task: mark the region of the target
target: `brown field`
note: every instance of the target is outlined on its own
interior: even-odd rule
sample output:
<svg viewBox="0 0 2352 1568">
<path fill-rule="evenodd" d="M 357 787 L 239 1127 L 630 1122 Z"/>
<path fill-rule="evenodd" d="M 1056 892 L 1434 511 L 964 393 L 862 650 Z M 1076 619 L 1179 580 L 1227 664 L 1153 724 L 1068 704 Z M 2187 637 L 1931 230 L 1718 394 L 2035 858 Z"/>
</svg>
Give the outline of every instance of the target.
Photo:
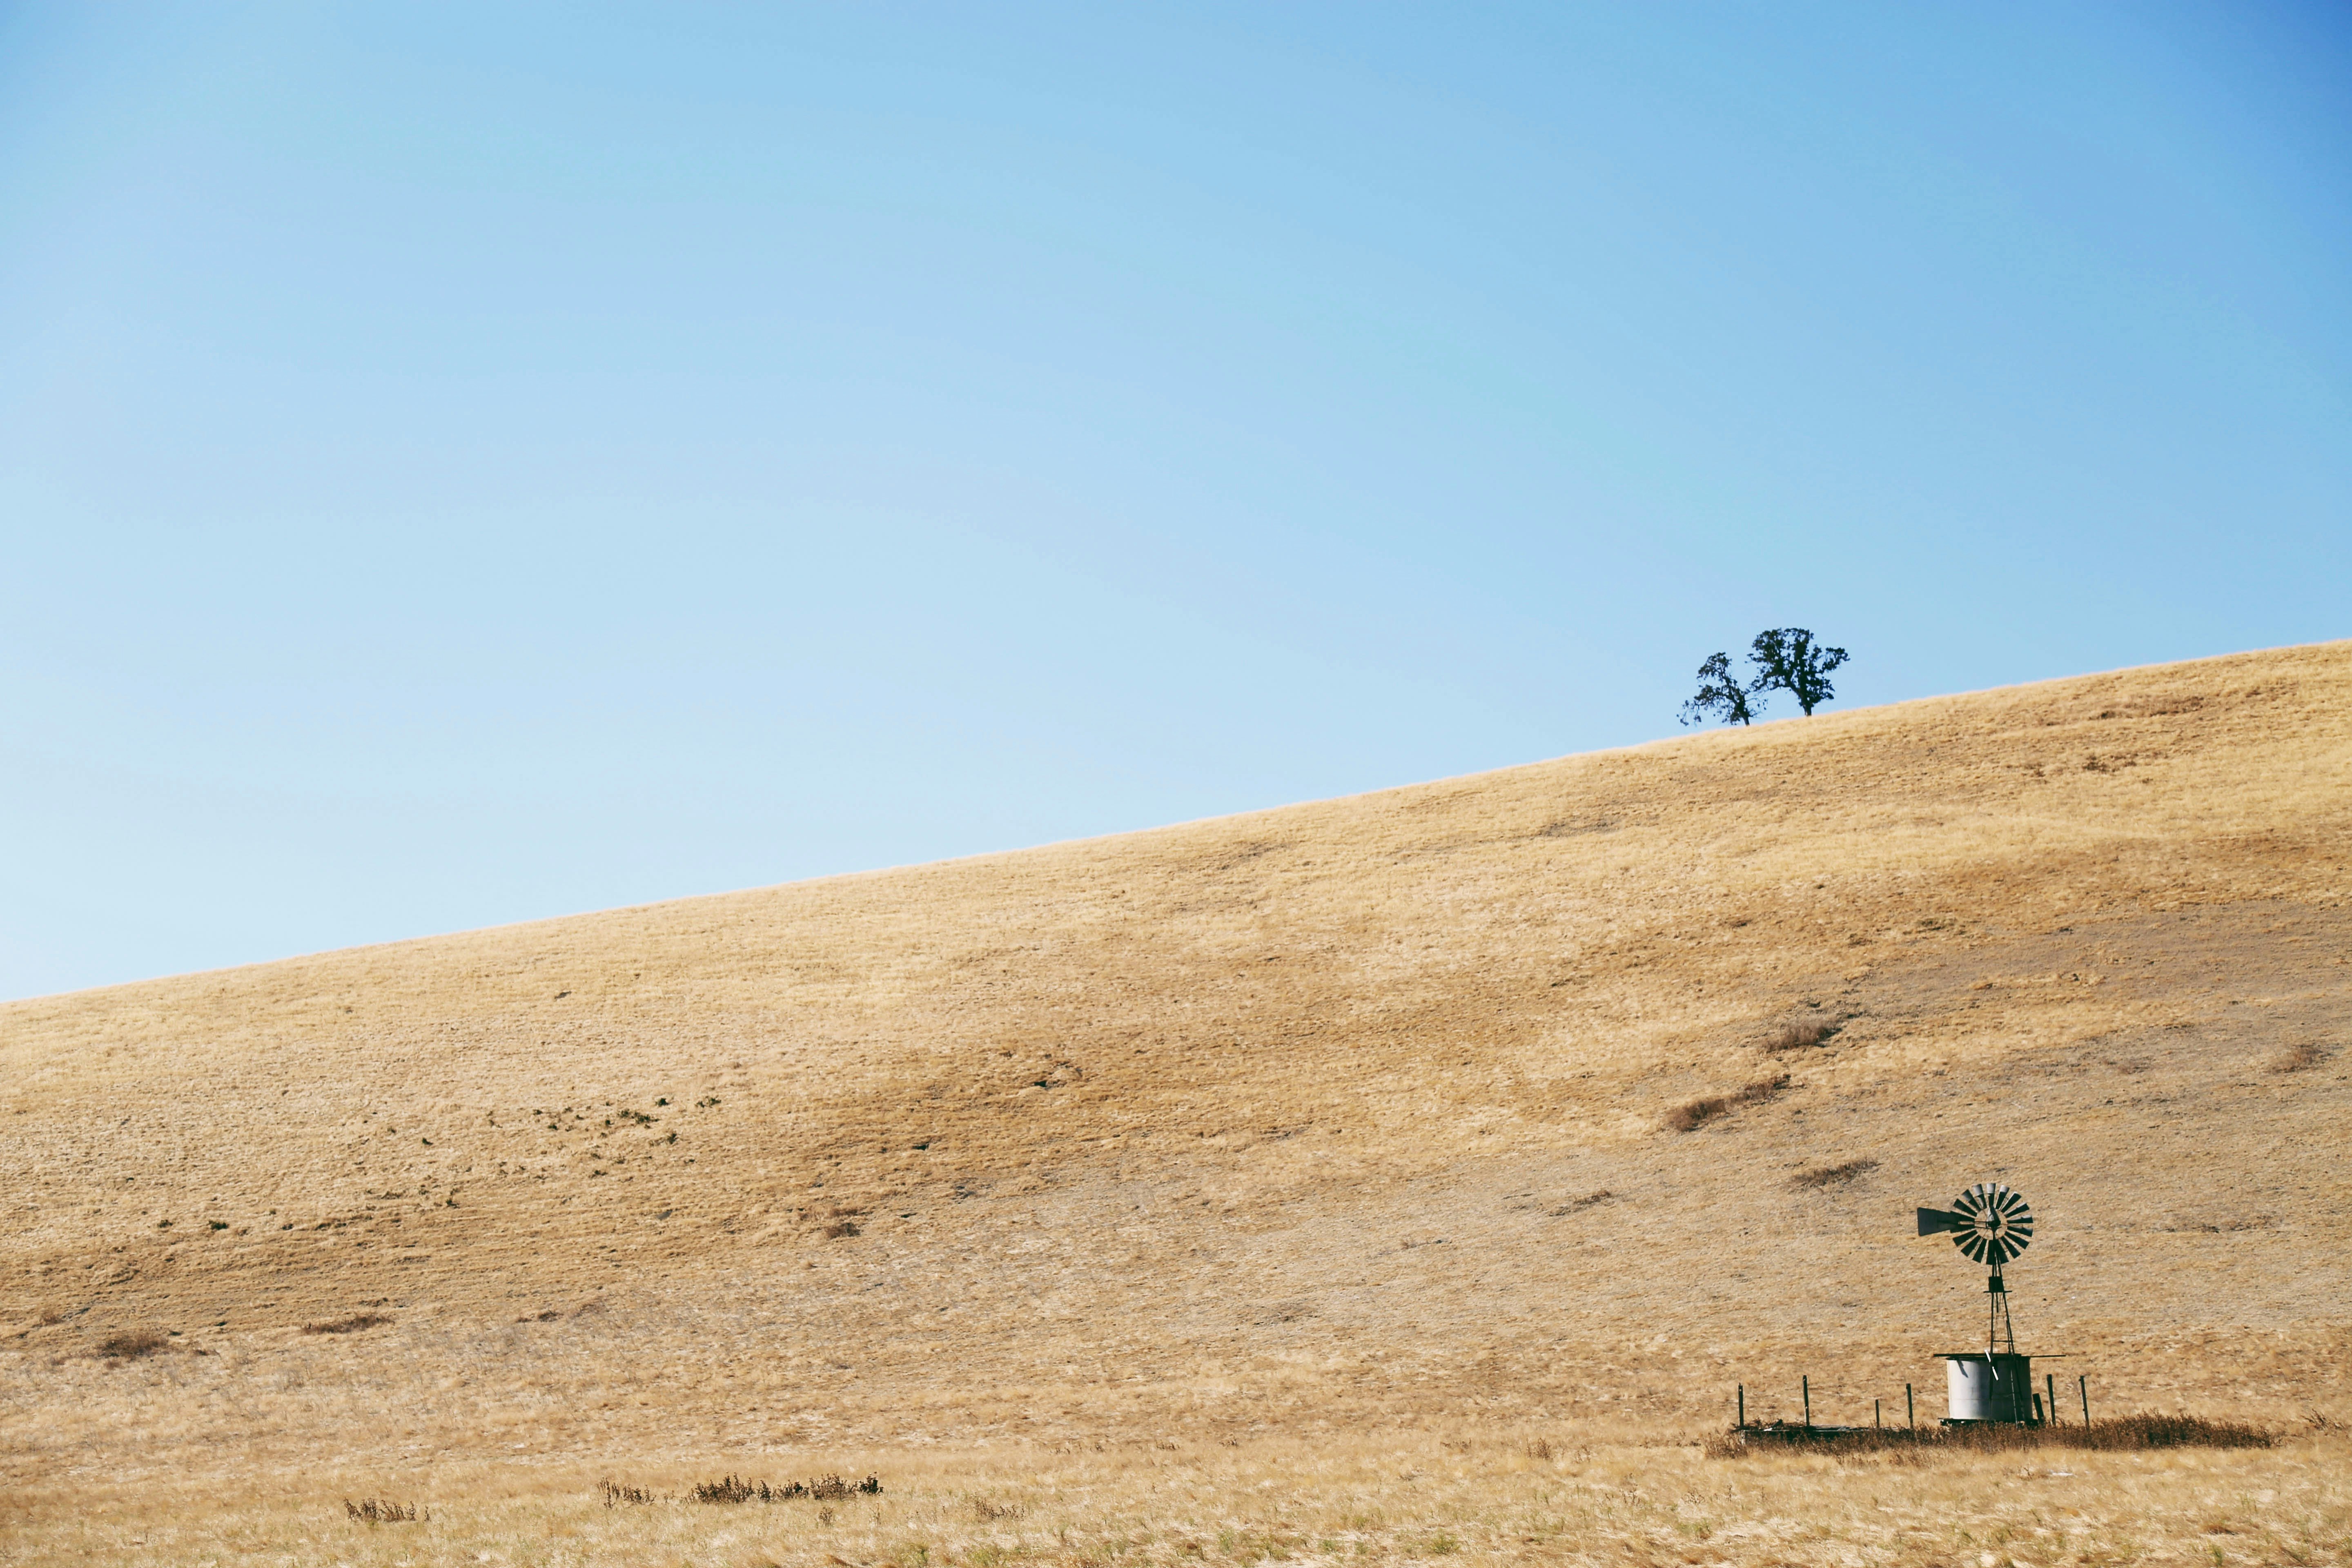
<svg viewBox="0 0 2352 1568">
<path fill-rule="evenodd" d="M 1818 717 L 1141 834 L 320 956 L 0 1006 L 0 1562 L 1090 1563 L 1423 1558 L 1935 1565 L 2352 1561 L 2352 645 L 2340 642 Z M 1801 1373 L 1822 1421 L 1942 1415 L 1940 1351 L 1981 1342 L 1982 1273 L 1910 1220 L 1974 1180 L 2008 1180 L 2034 1201 L 2038 1237 L 2011 1273 L 2021 1342 L 2104 1415 L 2179 1410 L 2284 1433 L 2272 1449 L 1706 1458 L 1743 1382 L 1752 1417 L 1795 1416 Z M 730 1473 L 773 1481 L 879 1474 L 880 1497 L 604 1504 L 603 1479 L 667 1498 Z M 419 1506 L 413 1523 L 349 1518 L 363 1498 Z"/>
</svg>

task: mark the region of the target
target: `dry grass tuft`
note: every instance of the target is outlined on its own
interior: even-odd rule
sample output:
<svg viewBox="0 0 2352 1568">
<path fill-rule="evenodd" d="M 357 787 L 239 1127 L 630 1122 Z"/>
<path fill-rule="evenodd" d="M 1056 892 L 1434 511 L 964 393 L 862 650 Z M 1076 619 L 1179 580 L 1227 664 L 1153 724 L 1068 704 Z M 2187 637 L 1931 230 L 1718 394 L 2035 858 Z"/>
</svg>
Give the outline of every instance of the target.
<svg viewBox="0 0 2352 1568">
<path fill-rule="evenodd" d="M 171 1348 L 170 1337 L 163 1332 L 151 1328 L 118 1331 L 102 1340 L 96 1348 L 94 1354 L 110 1361 L 121 1362 L 142 1359 Z"/>
<path fill-rule="evenodd" d="M 1879 1161 L 1870 1158 L 1861 1158 L 1837 1164 L 1813 1167 L 1801 1172 L 1792 1179 L 1791 1185 L 1800 1188 L 1820 1188 L 1849 1183 L 1878 1167 Z"/>
<path fill-rule="evenodd" d="M 1835 1036 L 1843 1026 L 1840 1022 L 1832 1020 L 1803 1020 L 1788 1023 L 1768 1038 L 1761 1047 L 1766 1052 L 1775 1054 L 1819 1047 Z"/>
<path fill-rule="evenodd" d="M 1790 1081 L 1788 1074 L 1772 1079 L 1753 1082 L 1728 1095 L 1701 1098 L 1678 1106 L 1669 1112 L 1664 1121 L 1669 1130 L 1680 1132 L 1691 1131 L 1741 1107 L 1767 1102 L 1786 1090 Z"/>
<path fill-rule="evenodd" d="M 877 1476 L 869 1475 L 862 1481 L 851 1482 L 836 1475 L 826 1475 L 810 1482 L 793 1481 L 773 1485 L 764 1480 L 753 1481 L 730 1474 L 719 1480 L 695 1484 L 688 1491 L 691 1500 L 706 1503 L 740 1503 L 755 1500 L 767 1503 L 801 1500 L 838 1500 L 856 1495 L 879 1495 L 883 1488 Z"/>
<path fill-rule="evenodd" d="M 600 1482 L 598 1489 L 604 1506 L 609 1509 L 617 1505 L 647 1505 L 661 1500 L 646 1489 L 624 1485 L 608 1479 Z"/>
<path fill-rule="evenodd" d="M 389 1324 L 394 1321 L 388 1315 L 372 1312 L 363 1312 L 344 1318 L 309 1323 L 302 1326 L 301 1332 L 310 1335 L 341 1335 L 361 1332 L 375 1327 Z"/>
<path fill-rule="evenodd" d="M 358 1500 L 345 1500 L 343 1504 L 348 1519 L 371 1523 L 397 1522 L 415 1522 L 430 1520 L 429 1510 L 421 1510 L 416 1503 L 402 1503 L 387 1499 L 363 1499 Z"/>
<path fill-rule="evenodd" d="M 2320 1066 L 2327 1059 L 2329 1052 L 2318 1043 L 2306 1042 L 2292 1047 L 2273 1059 L 2268 1065 L 2268 1071 L 2284 1074 L 2303 1071 Z"/>
</svg>

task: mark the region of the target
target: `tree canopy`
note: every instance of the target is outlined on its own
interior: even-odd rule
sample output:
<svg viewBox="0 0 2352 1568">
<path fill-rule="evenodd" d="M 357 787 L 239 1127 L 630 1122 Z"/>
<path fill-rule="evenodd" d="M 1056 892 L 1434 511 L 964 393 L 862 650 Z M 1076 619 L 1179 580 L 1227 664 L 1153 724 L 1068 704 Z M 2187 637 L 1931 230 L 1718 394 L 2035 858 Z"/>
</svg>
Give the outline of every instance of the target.
<svg viewBox="0 0 2352 1568">
<path fill-rule="evenodd" d="M 1835 696 L 1829 674 L 1849 659 L 1844 648 L 1817 645 L 1810 629 L 1788 626 L 1759 633 L 1751 644 L 1750 662 L 1760 669 L 1751 690 L 1785 689 L 1797 699 L 1804 714 L 1810 717 L 1817 705 Z"/>
<path fill-rule="evenodd" d="M 1697 693 L 1682 706 L 1679 721 L 1686 726 L 1719 717 L 1726 722 L 1751 723 L 1760 710 L 1760 704 L 1751 704 L 1750 696 L 1756 688 L 1743 686 L 1731 675 L 1729 655 L 1719 651 L 1709 656 L 1697 669 L 1700 684 Z"/>
<path fill-rule="evenodd" d="M 1844 648 L 1818 644 L 1810 628 L 1784 627 L 1759 632 L 1752 641 L 1748 659 L 1756 673 L 1744 684 L 1733 676 L 1727 652 L 1712 653 L 1698 668 L 1698 691 L 1682 706 L 1678 718 L 1686 726 L 1712 720 L 1749 725 L 1763 713 L 1765 693 L 1777 689 L 1791 693 L 1807 717 L 1835 694 L 1830 674 L 1849 660 Z"/>
</svg>

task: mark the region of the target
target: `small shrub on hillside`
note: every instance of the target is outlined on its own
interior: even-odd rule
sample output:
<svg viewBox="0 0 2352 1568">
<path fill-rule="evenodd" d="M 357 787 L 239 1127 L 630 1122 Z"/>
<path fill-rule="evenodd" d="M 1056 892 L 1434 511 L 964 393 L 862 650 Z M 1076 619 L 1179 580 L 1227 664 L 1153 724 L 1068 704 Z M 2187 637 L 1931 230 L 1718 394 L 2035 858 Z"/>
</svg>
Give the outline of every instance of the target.
<svg viewBox="0 0 2352 1568">
<path fill-rule="evenodd" d="M 1863 1158 L 1838 1164 L 1810 1168 L 1794 1177 L 1791 1184 L 1800 1188 L 1818 1188 L 1848 1183 L 1878 1167 L 1878 1162 L 1874 1159 Z"/>
<path fill-rule="evenodd" d="M 1786 1024 L 1765 1041 L 1762 1048 L 1771 1054 L 1819 1047 L 1835 1036 L 1842 1026 L 1839 1022 L 1824 1020 L 1807 1020 Z"/>
<path fill-rule="evenodd" d="M 336 1335 L 354 1333 L 394 1322 L 393 1319 L 386 1315 L 372 1312 L 363 1312 L 341 1319 L 304 1324 L 301 1331 L 304 1334 L 320 1335 Z"/>
<path fill-rule="evenodd" d="M 170 1348 L 169 1335 L 151 1328 L 118 1331 L 102 1340 L 97 1347 L 96 1353 L 102 1358 L 118 1362 L 142 1359 Z"/>
<path fill-rule="evenodd" d="M 1666 1126 L 1674 1131 L 1690 1131 L 1742 1106 L 1767 1102 L 1787 1089 L 1790 1080 L 1786 1074 L 1773 1079 L 1754 1082 L 1729 1095 L 1700 1098 L 1675 1108 L 1667 1114 Z"/>
<path fill-rule="evenodd" d="M 609 1509 L 617 1505 L 647 1505 L 658 1500 L 654 1494 L 646 1489 L 623 1485 L 608 1479 L 599 1483 L 599 1489 L 604 1506 Z"/>
</svg>

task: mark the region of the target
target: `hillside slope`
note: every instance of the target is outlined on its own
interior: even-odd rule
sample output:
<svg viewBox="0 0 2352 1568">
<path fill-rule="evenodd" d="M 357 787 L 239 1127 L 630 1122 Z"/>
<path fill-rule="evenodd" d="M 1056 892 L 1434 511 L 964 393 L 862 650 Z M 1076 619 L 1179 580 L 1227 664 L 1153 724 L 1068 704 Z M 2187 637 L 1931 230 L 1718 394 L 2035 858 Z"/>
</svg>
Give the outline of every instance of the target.
<svg viewBox="0 0 2352 1568">
<path fill-rule="evenodd" d="M 0 1461 L 15 1478 L 297 1466 L 324 1445 L 347 1460 L 732 1451 L 778 1445 L 1203 1437 L 1377 1423 L 1721 1419 L 1736 1380 L 1788 1414 L 1802 1371 L 1830 1418 L 1941 1382 L 1931 1353 L 1980 1336 L 1981 1273 L 1911 1231 L 1911 1209 L 1987 1178 L 2024 1189 L 2043 1224 L 2014 1277 L 2022 1337 L 2075 1352 L 2113 1399 L 2278 1415 L 2345 1399 L 2351 1338 L 2352 642 L 1843 712 L 1145 833 L 163 980 L 0 1007 Z M 86 1354 L 110 1332 L 176 1330 L 180 1351 L 119 1368 Z M 1687 1131 L 1669 1126 L 1678 1106 L 1781 1079 Z M 393 1321 L 360 1334 L 302 1335 L 299 1325 L 368 1311 Z M 1835 1026 L 1821 1044 L 1766 1049 L 1792 1023 Z"/>
</svg>

